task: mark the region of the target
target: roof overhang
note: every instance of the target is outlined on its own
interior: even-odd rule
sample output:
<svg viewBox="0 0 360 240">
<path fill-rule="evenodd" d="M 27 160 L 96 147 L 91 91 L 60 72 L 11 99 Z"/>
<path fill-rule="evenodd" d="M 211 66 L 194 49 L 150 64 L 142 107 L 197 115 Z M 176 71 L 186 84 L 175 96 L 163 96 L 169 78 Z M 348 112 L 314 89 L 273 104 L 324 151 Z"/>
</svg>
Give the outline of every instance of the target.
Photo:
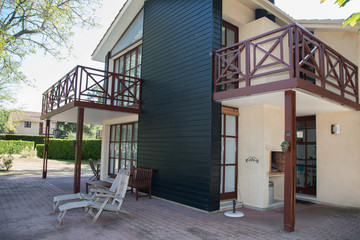
<svg viewBox="0 0 360 240">
<path fill-rule="evenodd" d="M 92 54 L 92 60 L 103 62 L 105 61 L 105 57 L 109 51 L 110 51 L 127 29 L 140 10 L 142 9 L 144 4 L 144 0 L 127 0 L 126 2 L 115 18 Z"/>
<path fill-rule="evenodd" d="M 316 20 L 296 20 L 297 22 L 306 28 L 310 30 L 318 30 L 337 31 L 357 32 L 360 27 L 360 24 L 358 24 L 353 27 L 349 26 L 349 25 L 344 27 L 342 23 L 345 20 L 341 19 L 332 20 L 328 19 L 324 20 L 320 20 L 314 19 Z"/>
</svg>

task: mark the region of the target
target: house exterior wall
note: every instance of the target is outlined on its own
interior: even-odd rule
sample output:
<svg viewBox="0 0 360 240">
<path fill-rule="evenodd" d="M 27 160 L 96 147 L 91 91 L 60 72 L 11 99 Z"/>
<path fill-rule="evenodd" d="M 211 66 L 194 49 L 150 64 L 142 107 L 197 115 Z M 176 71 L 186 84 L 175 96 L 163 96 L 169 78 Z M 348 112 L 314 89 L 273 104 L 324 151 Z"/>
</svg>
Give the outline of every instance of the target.
<svg viewBox="0 0 360 240">
<path fill-rule="evenodd" d="M 271 151 L 281 151 L 280 143 L 284 140 L 284 110 L 266 105 L 260 105 L 258 106 L 245 107 L 239 109 L 239 119 L 238 160 L 238 170 L 239 174 L 238 181 L 238 199 L 248 206 L 259 208 L 267 208 L 269 199 L 269 186 L 268 188 L 270 165 L 270 155 Z M 275 198 L 279 199 L 283 199 L 283 176 L 270 177 L 274 184 Z"/>
<path fill-rule="evenodd" d="M 220 104 L 212 102 L 212 51 L 221 48 L 221 0 L 203 0 L 187 1 L 187 5 L 180 1 L 171 1 L 149 0 L 144 3 L 144 26 L 142 72 L 143 83 L 142 88 L 141 111 L 139 118 L 139 134 L 138 165 L 142 167 L 153 168 L 154 172 L 152 190 L 154 195 L 205 210 L 209 211 L 218 210 L 219 204 L 221 125 L 221 113 Z"/>
<path fill-rule="evenodd" d="M 129 116 L 113 119 L 104 121 L 102 126 L 103 126 L 102 131 L 102 135 L 101 156 L 101 165 L 100 180 L 104 180 L 108 179 L 109 160 L 110 132 L 110 126 L 112 125 L 126 123 L 133 122 L 137 122 L 138 120 L 138 115 L 134 114 Z"/>
<path fill-rule="evenodd" d="M 317 139 L 317 201 L 328 203 L 339 205 L 355 207 L 360 207 L 360 147 L 360 112 L 345 112 L 343 113 L 338 113 L 320 114 L 316 115 Z M 342 129 L 339 135 L 330 134 L 331 124 L 339 124 Z"/>
<path fill-rule="evenodd" d="M 338 52 L 340 53 L 354 63 L 354 64 L 359 65 L 359 59 L 360 61 L 359 54 L 360 49 L 359 46 L 359 40 L 360 38 L 357 32 L 349 32 L 333 31 L 315 30 L 314 33 L 315 35 Z"/>
<path fill-rule="evenodd" d="M 22 121 L 15 127 L 16 129 L 16 133 L 14 134 L 18 134 L 35 135 L 39 135 L 39 122 L 31 122 L 31 126 L 30 128 L 26 127 L 24 127 L 24 121 Z"/>
</svg>

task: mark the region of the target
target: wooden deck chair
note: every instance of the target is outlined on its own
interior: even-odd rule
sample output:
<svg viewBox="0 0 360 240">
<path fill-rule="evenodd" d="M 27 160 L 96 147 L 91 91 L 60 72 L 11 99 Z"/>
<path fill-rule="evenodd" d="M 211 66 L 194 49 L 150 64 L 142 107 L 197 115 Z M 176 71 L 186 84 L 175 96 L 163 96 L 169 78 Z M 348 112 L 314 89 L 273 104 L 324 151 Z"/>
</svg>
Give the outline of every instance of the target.
<svg viewBox="0 0 360 240">
<path fill-rule="evenodd" d="M 128 214 L 128 212 L 121 209 L 127 190 L 130 172 L 124 170 L 120 170 L 119 173 L 120 177 L 119 184 L 115 193 L 110 193 L 109 191 L 105 192 L 98 191 L 94 194 L 90 200 L 86 200 L 82 201 L 72 202 L 61 205 L 59 207 L 60 212 L 58 218 L 59 224 L 61 224 L 63 219 L 66 214 L 68 210 L 79 208 L 85 208 L 88 216 L 89 215 L 93 216 L 93 223 L 95 223 L 103 211 L 111 211 L 117 213 L 123 212 Z M 95 191 L 97 190 L 92 189 L 89 191 Z M 100 201 L 99 199 L 105 199 Z"/>
<path fill-rule="evenodd" d="M 100 170 L 98 166 L 96 167 L 98 168 L 95 168 L 94 161 L 91 159 L 88 160 L 88 161 L 94 175 L 89 179 L 92 180 L 100 180 Z"/>
<path fill-rule="evenodd" d="M 53 213 L 56 211 L 61 202 L 65 201 L 74 200 L 87 200 L 91 199 L 93 195 L 98 191 L 95 190 L 101 190 L 101 192 L 104 192 L 104 190 L 107 190 L 112 193 L 115 193 L 119 184 L 120 178 L 120 174 L 118 173 L 111 186 L 109 189 L 102 187 L 104 186 L 99 186 L 95 184 L 94 184 L 92 188 L 94 190 L 89 192 L 91 193 L 88 194 L 84 193 L 68 194 L 56 196 L 53 199 Z"/>
</svg>

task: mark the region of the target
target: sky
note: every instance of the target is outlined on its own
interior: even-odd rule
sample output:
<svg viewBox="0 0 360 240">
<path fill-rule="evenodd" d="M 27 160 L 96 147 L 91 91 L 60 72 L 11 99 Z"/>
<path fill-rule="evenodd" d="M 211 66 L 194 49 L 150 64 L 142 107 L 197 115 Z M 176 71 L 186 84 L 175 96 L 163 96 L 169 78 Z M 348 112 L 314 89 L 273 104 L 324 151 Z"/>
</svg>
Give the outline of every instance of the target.
<svg viewBox="0 0 360 240">
<path fill-rule="evenodd" d="M 102 27 L 94 30 L 77 29 L 72 41 L 74 49 L 73 56 L 69 56 L 66 60 L 57 61 L 54 57 L 45 55 L 40 51 L 35 55 L 28 57 L 23 61 L 22 68 L 23 73 L 31 80 L 34 80 L 34 86 L 18 86 L 17 95 L 17 104 L 13 106 L 8 106 L 9 109 L 19 109 L 27 111 L 32 111 L 41 112 L 42 93 L 46 91 L 52 84 L 59 80 L 77 65 L 82 65 L 90 67 L 94 67 L 100 69 L 104 69 L 104 64 L 91 60 L 91 55 L 113 20 L 123 5 L 126 0 L 103 0 L 103 4 L 97 14 L 99 17 Z M 320 0 L 275 0 L 275 4 L 289 15 L 295 19 L 345 19 L 353 13 L 360 10 L 360 0 L 352 0 L 344 8 L 339 8 L 338 5 L 334 5 L 335 0 L 328 0 L 324 3 L 320 5 Z"/>
</svg>

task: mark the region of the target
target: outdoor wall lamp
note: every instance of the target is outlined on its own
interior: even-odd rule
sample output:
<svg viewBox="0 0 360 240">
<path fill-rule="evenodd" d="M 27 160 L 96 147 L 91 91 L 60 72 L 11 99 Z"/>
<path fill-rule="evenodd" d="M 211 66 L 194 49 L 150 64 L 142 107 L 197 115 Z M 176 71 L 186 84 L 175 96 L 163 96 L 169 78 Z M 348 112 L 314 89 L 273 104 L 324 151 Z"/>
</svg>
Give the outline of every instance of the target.
<svg viewBox="0 0 360 240">
<path fill-rule="evenodd" d="M 287 152 L 289 150 L 290 144 L 289 142 L 285 140 L 285 141 L 282 142 L 280 146 L 281 146 L 283 152 Z"/>
<path fill-rule="evenodd" d="M 338 124 L 332 124 L 331 127 L 331 134 L 334 134 L 339 135 L 340 133 L 340 125 Z"/>
<path fill-rule="evenodd" d="M 76 146 L 76 142 L 77 141 L 73 140 L 71 142 L 72 147 L 75 147 Z"/>
</svg>

